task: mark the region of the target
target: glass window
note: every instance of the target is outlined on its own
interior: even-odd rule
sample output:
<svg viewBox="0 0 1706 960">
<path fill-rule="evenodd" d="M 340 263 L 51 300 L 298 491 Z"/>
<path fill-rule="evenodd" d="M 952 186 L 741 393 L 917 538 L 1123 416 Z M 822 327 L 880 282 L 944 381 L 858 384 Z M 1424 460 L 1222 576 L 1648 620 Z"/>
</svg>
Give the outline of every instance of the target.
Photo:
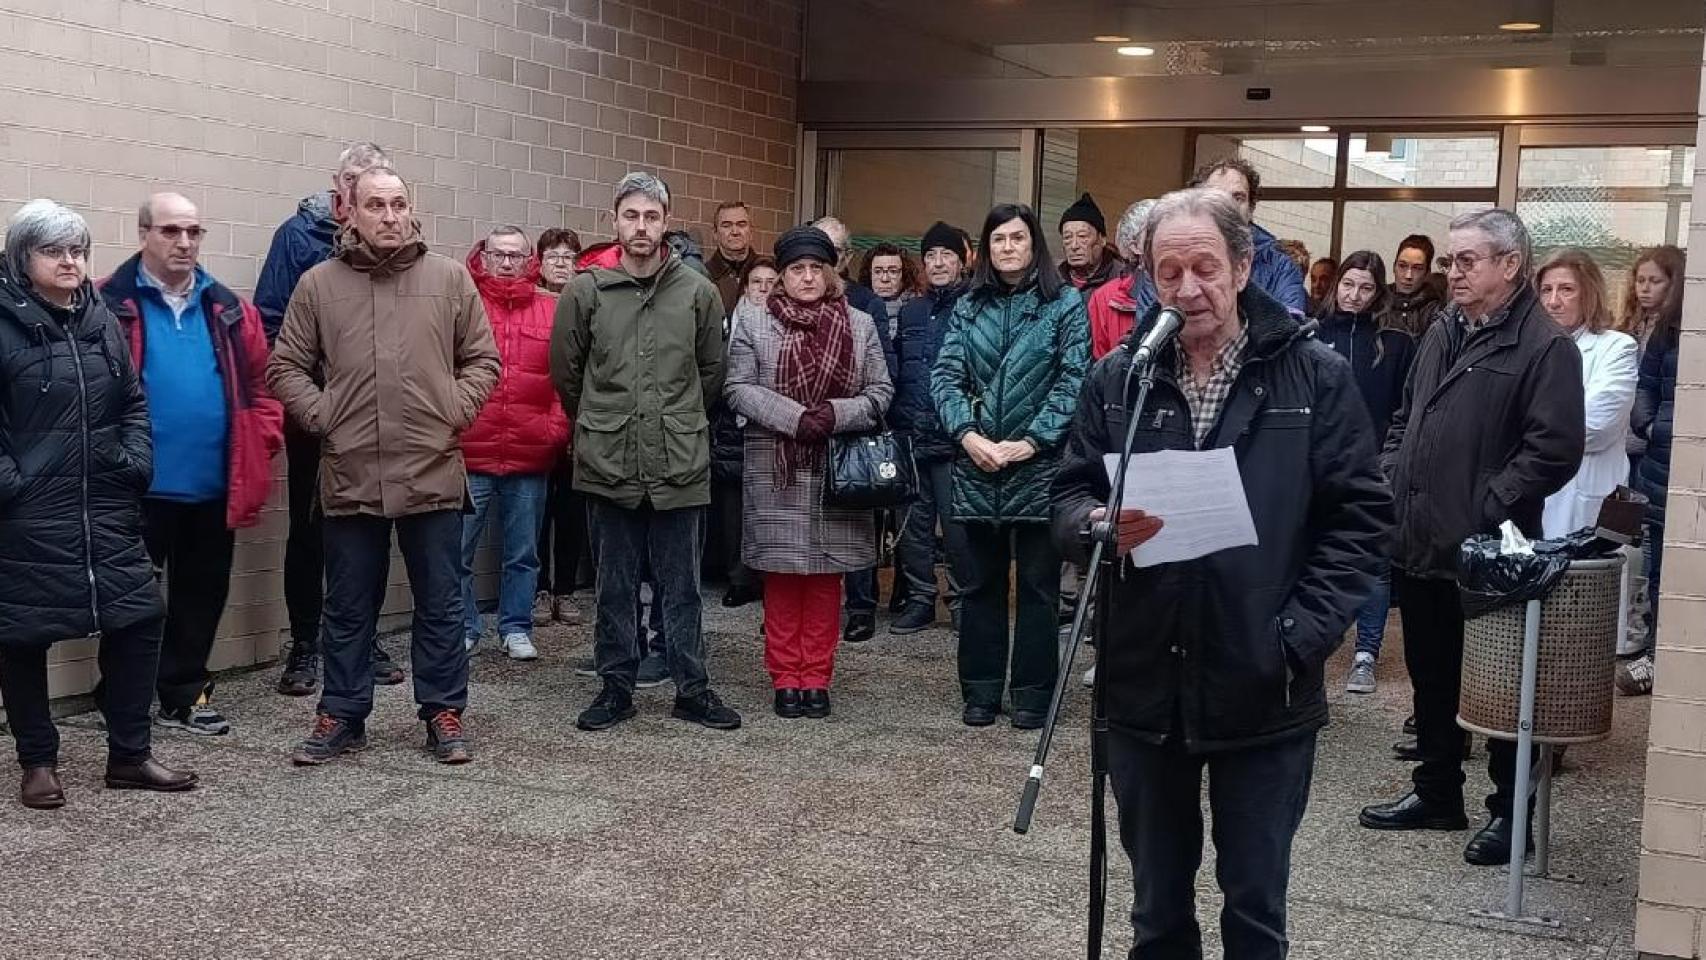
<svg viewBox="0 0 1706 960">
<path fill-rule="evenodd" d="M 1303 243 L 1313 259 L 1330 256 L 1332 239 L 1333 202 L 1329 201 L 1261 201 L 1255 211 L 1255 222 L 1270 232 L 1279 240 L 1297 240 Z"/>
<path fill-rule="evenodd" d="M 1342 253 L 1349 253 L 1366 249 L 1378 253 L 1387 264 L 1389 280 L 1393 260 L 1400 242 L 1411 234 L 1424 234 L 1432 240 L 1437 251 L 1443 254 L 1448 244 L 1448 223 L 1457 215 L 1491 207 L 1489 203 L 1477 201 L 1378 202 L 1364 201 L 1347 201 L 1344 215 Z"/>
<path fill-rule="evenodd" d="M 1497 186 L 1500 139 L 1495 133 L 1398 133 L 1356 133 L 1349 138 L 1347 184 L 1351 187 L 1493 187 Z"/>
<path fill-rule="evenodd" d="M 826 150 L 823 212 L 840 218 L 853 234 L 855 247 L 865 248 L 883 239 L 913 243 L 937 218 L 959 226 L 975 235 L 995 202 L 1019 201 L 1018 151 L 985 149 Z"/>
<path fill-rule="evenodd" d="M 1117 127 L 1109 128 L 1057 128 L 1044 130 L 1041 145 L 1039 218 L 1051 228 L 1064 210 L 1083 193 L 1089 192 L 1101 208 L 1111 234 L 1127 206 L 1141 199 L 1156 198 L 1185 186 L 1183 162 L 1189 135 L 1183 127 Z"/>
<path fill-rule="evenodd" d="M 1334 136 L 1316 137 L 1294 134 L 1248 133 L 1199 134 L 1197 141 L 1196 158 L 1199 167 L 1219 159 L 1236 156 L 1250 162 L 1260 174 L 1263 188 L 1285 187 L 1304 188 L 1333 186 L 1338 140 Z"/>
</svg>

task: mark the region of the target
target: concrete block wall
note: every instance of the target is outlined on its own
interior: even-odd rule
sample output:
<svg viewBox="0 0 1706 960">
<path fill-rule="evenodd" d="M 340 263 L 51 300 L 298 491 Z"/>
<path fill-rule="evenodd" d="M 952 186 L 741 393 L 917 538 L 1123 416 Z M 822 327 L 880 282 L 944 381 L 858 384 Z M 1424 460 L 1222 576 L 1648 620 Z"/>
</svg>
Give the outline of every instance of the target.
<svg viewBox="0 0 1706 960">
<path fill-rule="evenodd" d="M 1636 942 L 1645 957 L 1694 959 L 1706 957 L 1706 263 L 1698 256 L 1690 258 L 1684 305 L 1684 337 L 1679 363 L 1675 435 L 1666 518 L 1666 547 L 1661 588 L 1656 680 L 1652 702 Z M 1706 250 L 1706 172 L 1695 172 L 1691 249 Z M 1703 99 L 1698 136 L 1706 136 L 1706 103 Z"/>
<path fill-rule="evenodd" d="M 737 197 L 751 204 L 760 244 L 793 221 L 797 133 L 794 118 L 802 13 L 800 0 L 83 0 L 72 3 L 0 0 L 0 219 L 34 196 L 52 196 L 85 214 L 94 233 L 93 272 L 103 275 L 135 250 L 135 208 L 151 190 L 176 189 L 197 203 L 211 232 L 204 243 L 204 265 L 243 294 L 251 289 L 274 229 L 306 194 L 326 188 L 338 152 L 350 141 L 371 139 L 386 147 L 417 189 L 416 205 L 429 245 L 458 259 L 492 225 L 571 226 L 589 242 L 608 238 L 610 188 L 631 168 L 660 172 L 674 189 L 676 218 L 707 241 L 715 202 Z M 213 663 L 228 668 L 273 657 L 283 624 L 281 557 L 287 521 L 281 480 L 262 524 L 240 536 L 231 600 Z M 95 680 L 92 648 L 72 642 L 58 646 L 52 684 L 59 695 L 86 692 Z M 409 609 L 400 559 L 386 611 L 395 618 Z"/>
</svg>

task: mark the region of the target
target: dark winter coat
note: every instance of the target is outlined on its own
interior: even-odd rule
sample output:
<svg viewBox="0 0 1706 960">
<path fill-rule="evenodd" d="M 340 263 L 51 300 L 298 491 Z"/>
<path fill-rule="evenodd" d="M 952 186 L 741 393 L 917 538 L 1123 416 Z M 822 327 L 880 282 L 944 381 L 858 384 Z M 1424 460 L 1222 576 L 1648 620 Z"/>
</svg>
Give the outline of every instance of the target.
<svg viewBox="0 0 1706 960">
<path fill-rule="evenodd" d="M 1452 307 L 1423 335 L 1399 411 L 1386 437 L 1381 461 L 1394 491 L 1398 527 L 1394 564 L 1414 576 L 1447 579 L 1456 577 L 1460 544 L 1472 534 L 1495 533 L 1508 518 L 1529 538 L 1541 538 L 1544 500 L 1575 477 L 1584 454 L 1586 421 L 1580 352 L 1572 338 L 1547 316 L 1531 286 L 1524 283 L 1508 304 L 1471 331 L 1459 307 Z"/>
<path fill-rule="evenodd" d="M 715 400 L 711 415 L 712 475 L 715 481 L 738 482 L 743 476 L 746 417 L 736 414 L 730 406 L 726 397 L 720 395 Z M 764 316 L 765 309 L 742 299 L 735 301 L 724 323 L 723 337 L 726 351 L 738 326 Z M 712 254 L 714 259 L 720 254 Z"/>
<path fill-rule="evenodd" d="M 300 278 L 309 270 L 330 258 L 339 226 L 333 215 L 331 192 L 320 192 L 304 198 L 299 202 L 298 211 L 276 229 L 255 287 L 253 302 L 260 314 L 269 343 L 276 340 L 291 296 Z"/>
<path fill-rule="evenodd" d="M 956 442 L 952 472 L 952 514 L 958 521 L 971 523 L 1046 522 L 1049 514 L 1049 487 L 1057 468 L 1088 363 L 1089 330 L 1083 299 L 1077 290 L 1064 285 L 1052 301 L 1043 302 L 1034 280 L 1015 290 L 974 291 L 961 298 L 952 312 L 932 374 L 932 393 L 943 431 Z M 994 442 L 1030 440 L 1038 451 L 1034 457 L 993 474 L 980 470 L 958 444 L 973 431 Z"/>
<path fill-rule="evenodd" d="M 1352 314 L 1334 309 L 1320 319 L 1316 337 L 1348 360 L 1374 427 L 1377 443 L 1383 443 L 1392 419 L 1402 399 L 1403 389 L 1415 356 L 1415 339 L 1400 330 L 1382 326 L 1380 318 L 1368 313 Z"/>
<path fill-rule="evenodd" d="M 892 339 L 889 335 L 887 324 L 875 320 L 887 317 L 886 305 L 882 298 L 870 288 L 853 281 L 845 281 L 846 286 L 845 295 L 850 307 L 865 313 L 874 319 L 880 345 L 891 381 L 895 379 L 897 371 L 897 358 Z"/>
<path fill-rule="evenodd" d="M 151 428 L 144 397 L 119 325 L 88 282 L 80 292 L 79 307 L 69 313 L 46 307 L 11 278 L 0 272 L 0 625 L 0 645 L 39 645 L 123 628 L 163 615 L 162 602 L 142 536 L 141 501 L 151 483 L 153 471 Z"/>
<path fill-rule="evenodd" d="M 1392 526 L 1392 499 L 1377 466 L 1377 441 L 1347 363 L 1327 346 L 1309 339 L 1287 309 L 1251 285 L 1238 300 L 1251 339 L 1230 396 L 1204 447 L 1233 447 L 1258 537 L 1258 545 L 1220 551 L 1198 559 L 1139 569 L 1126 564 L 1112 584 L 1111 620 L 1116 633 L 1100 645 L 1098 669 L 1106 672 L 1110 721 L 1118 729 L 1154 744 L 1174 735 L 1193 753 L 1250 747 L 1314 731 L 1328 721 L 1323 667 L 1374 584 L 1377 561 L 1384 557 Z M 1118 350 L 1099 362 L 1088 377 L 1052 494 L 1055 541 L 1067 557 L 1083 564 L 1089 556 L 1080 531 L 1110 492 L 1104 454 L 1119 454 L 1130 419 L 1121 394 L 1130 353 Z M 1137 429 L 1135 452 L 1194 449 L 1189 407 L 1170 363 L 1163 362 Z M 1153 309 L 1128 341 L 1133 347 L 1155 318 Z"/>
<path fill-rule="evenodd" d="M 945 333 L 954 308 L 966 291 L 966 284 L 961 282 L 945 288 L 933 288 L 902 307 L 895 347 L 898 370 L 894 399 L 889 416 L 891 426 L 912 436 L 914 459 L 919 462 L 942 462 L 952 459 L 959 447 L 943 430 L 931 392 L 931 373 L 942 346 Z"/>
<path fill-rule="evenodd" d="M 1635 432 L 1647 440 L 1645 450 L 1636 467 L 1633 479 L 1634 488 L 1649 499 L 1646 516 L 1648 522 L 1662 526 L 1665 521 L 1666 499 L 1674 428 L 1679 349 L 1679 339 L 1675 333 L 1667 335 L 1660 333 L 1650 338 L 1641 362 L 1633 419 Z"/>
<path fill-rule="evenodd" d="M 1391 286 L 1388 313 L 1391 326 L 1410 334 L 1419 341 L 1433 321 L 1444 308 L 1444 286 L 1434 280 L 1432 275 L 1413 293 L 1404 295 Z"/>
</svg>

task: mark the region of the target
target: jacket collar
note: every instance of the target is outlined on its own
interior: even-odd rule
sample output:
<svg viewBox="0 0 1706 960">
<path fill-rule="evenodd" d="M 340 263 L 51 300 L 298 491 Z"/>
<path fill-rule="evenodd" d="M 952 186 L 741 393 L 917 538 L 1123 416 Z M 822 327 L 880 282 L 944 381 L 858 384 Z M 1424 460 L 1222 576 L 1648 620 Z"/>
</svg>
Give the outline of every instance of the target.
<svg viewBox="0 0 1706 960">
<path fill-rule="evenodd" d="M 136 253 L 118 266 L 111 275 L 97 282 L 95 286 L 104 302 L 119 320 L 130 323 L 140 316 L 140 299 L 145 283 L 141 275 L 140 253 Z M 195 290 L 199 293 L 202 306 L 213 316 L 218 316 L 226 325 L 235 325 L 241 318 L 240 301 L 236 294 L 198 266 Z"/>
<path fill-rule="evenodd" d="M 338 234 L 333 256 L 358 272 L 380 279 L 407 271 L 417 264 L 429 251 L 422 237 L 419 222 L 411 222 L 410 234 L 401 247 L 388 251 L 380 251 L 369 245 L 352 226 L 346 225 Z"/>
<path fill-rule="evenodd" d="M 1238 296 L 1238 309 L 1249 334 L 1249 342 L 1246 353 L 1246 359 L 1270 359 L 1295 341 L 1312 336 L 1316 325 L 1312 322 L 1304 324 L 1288 309 L 1252 282 Z M 1153 324 L 1162 307 L 1157 303 L 1148 310 L 1140 323 L 1134 324 L 1124 342 L 1128 349 L 1134 352 Z"/>
<path fill-rule="evenodd" d="M 955 304 L 965 293 L 969 285 L 967 281 L 962 279 L 944 287 L 933 287 L 929 288 L 926 295 L 929 299 L 933 312 L 938 312 Z"/>
<path fill-rule="evenodd" d="M 604 290 L 625 286 L 640 286 L 640 280 L 625 270 L 619 257 L 610 267 L 596 266 L 588 269 L 598 289 Z M 663 261 L 657 272 L 652 275 L 652 285 L 654 289 L 661 285 L 677 266 L 680 261 L 665 245 L 663 250 Z"/>
</svg>

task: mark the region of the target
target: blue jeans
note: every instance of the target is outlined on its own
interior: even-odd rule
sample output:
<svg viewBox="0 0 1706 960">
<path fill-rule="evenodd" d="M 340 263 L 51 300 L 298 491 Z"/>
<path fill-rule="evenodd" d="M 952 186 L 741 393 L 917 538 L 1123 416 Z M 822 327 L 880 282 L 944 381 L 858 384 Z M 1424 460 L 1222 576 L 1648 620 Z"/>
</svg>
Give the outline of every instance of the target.
<svg viewBox="0 0 1706 960">
<path fill-rule="evenodd" d="M 1383 562 L 1380 566 L 1373 591 L 1356 613 L 1356 623 L 1357 635 L 1355 647 L 1356 653 L 1368 653 L 1377 658 L 1381 650 L 1391 604 L 1391 564 Z"/>
<path fill-rule="evenodd" d="M 481 616 L 475 600 L 472 569 L 474 558 L 489 513 L 495 512 L 500 534 L 501 570 L 498 609 L 498 636 L 516 633 L 531 635 L 531 611 L 539 573 L 539 533 L 545 508 L 548 474 L 496 476 L 469 472 L 467 479 L 474 512 L 463 516 L 461 544 L 461 580 L 465 636 L 479 636 L 482 632 Z"/>
</svg>

